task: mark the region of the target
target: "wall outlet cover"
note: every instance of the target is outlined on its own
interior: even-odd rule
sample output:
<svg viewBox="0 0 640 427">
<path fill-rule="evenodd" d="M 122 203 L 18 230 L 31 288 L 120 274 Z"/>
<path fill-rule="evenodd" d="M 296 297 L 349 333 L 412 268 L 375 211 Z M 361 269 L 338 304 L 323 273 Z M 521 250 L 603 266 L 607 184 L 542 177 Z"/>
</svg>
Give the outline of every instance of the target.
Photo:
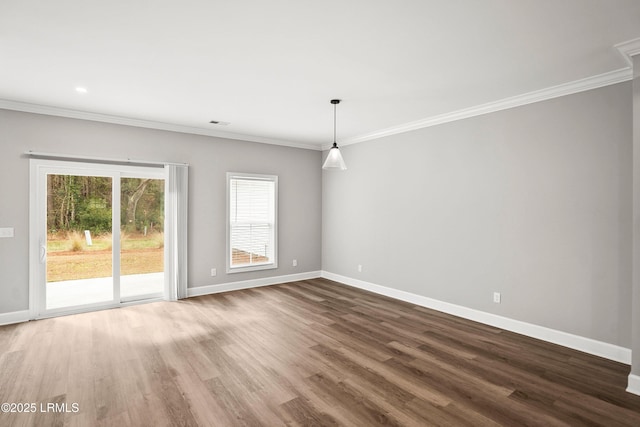
<svg viewBox="0 0 640 427">
<path fill-rule="evenodd" d="M 1 228 L 0 229 L 0 238 L 10 238 L 14 237 L 14 228 L 12 227 L 3 227 Z"/>
</svg>

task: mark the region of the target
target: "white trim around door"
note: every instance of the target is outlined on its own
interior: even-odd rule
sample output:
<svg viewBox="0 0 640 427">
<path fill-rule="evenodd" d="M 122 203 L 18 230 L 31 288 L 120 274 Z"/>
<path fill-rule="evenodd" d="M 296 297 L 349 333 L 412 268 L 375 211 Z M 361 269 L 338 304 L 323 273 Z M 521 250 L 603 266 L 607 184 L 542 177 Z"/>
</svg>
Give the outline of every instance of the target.
<svg viewBox="0 0 640 427">
<path fill-rule="evenodd" d="M 121 249 L 120 244 L 121 181 L 127 178 L 146 178 L 163 180 L 167 188 L 167 168 L 62 161 L 31 158 L 30 163 L 30 206 L 29 269 L 29 317 L 33 319 L 118 307 L 131 301 L 121 297 L 120 264 Z M 113 295 L 88 303 L 71 304 L 62 307 L 46 308 L 47 277 L 47 175 L 66 175 L 110 178 L 112 186 L 111 214 L 112 280 L 111 285 Z M 162 291 L 155 294 L 144 296 L 152 299 L 162 298 Z M 106 282 L 111 278 L 105 278 Z"/>
</svg>

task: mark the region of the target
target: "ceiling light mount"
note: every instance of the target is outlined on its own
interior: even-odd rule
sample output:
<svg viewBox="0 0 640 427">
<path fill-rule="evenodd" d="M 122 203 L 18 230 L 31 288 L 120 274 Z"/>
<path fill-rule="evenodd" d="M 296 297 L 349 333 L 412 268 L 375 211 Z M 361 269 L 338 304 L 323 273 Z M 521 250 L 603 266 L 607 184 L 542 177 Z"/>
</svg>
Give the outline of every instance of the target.
<svg viewBox="0 0 640 427">
<path fill-rule="evenodd" d="M 326 170 L 346 170 L 347 168 L 339 150 L 336 140 L 336 106 L 342 101 L 339 99 L 333 99 L 329 102 L 334 105 L 334 133 L 333 144 L 325 161 L 322 168 Z"/>
</svg>

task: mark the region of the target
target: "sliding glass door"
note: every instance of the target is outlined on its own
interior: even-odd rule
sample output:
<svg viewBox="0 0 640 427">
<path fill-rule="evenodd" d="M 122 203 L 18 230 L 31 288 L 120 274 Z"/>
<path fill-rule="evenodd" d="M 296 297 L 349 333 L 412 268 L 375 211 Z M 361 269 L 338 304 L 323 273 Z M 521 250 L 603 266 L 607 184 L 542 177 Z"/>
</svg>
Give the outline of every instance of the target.
<svg viewBox="0 0 640 427">
<path fill-rule="evenodd" d="M 124 302 L 162 297 L 164 287 L 165 172 L 163 168 L 122 166 L 43 160 L 38 160 L 32 172 L 36 190 L 32 198 L 32 220 L 37 226 L 31 244 L 38 243 L 38 262 L 32 265 L 32 279 L 36 284 L 32 301 L 37 309 L 36 318 L 117 306 Z"/>
<path fill-rule="evenodd" d="M 120 179 L 121 214 L 120 251 L 120 301 L 129 301 L 162 296 L 164 288 L 164 202 L 165 180 L 146 177 L 124 177 Z"/>
<path fill-rule="evenodd" d="M 44 177 L 46 181 L 46 229 L 42 239 L 45 243 L 41 249 L 42 261 L 45 266 L 46 279 L 44 289 L 45 309 L 52 310 L 76 306 L 111 303 L 114 299 L 113 286 L 113 201 L 112 197 L 114 181 L 113 176 L 92 176 L 73 174 L 64 174 L 61 169 L 58 173 L 47 173 Z"/>
</svg>

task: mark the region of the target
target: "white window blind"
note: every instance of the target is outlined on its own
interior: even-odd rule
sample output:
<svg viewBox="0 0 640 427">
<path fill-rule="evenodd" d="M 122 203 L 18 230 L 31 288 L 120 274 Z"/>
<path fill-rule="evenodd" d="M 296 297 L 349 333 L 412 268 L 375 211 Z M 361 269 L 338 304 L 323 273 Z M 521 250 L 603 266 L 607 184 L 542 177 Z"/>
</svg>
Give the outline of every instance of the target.
<svg viewBox="0 0 640 427">
<path fill-rule="evenodd" d="M 229 259 L 228 268 L 229 272 L 252 270 L 277 267 L 276 239 L 277 177 L 273 176 L 229 174 L 228 178 L 229 206 L 228 212 L 229 216 L 228 243 Z"/>
</svg>

